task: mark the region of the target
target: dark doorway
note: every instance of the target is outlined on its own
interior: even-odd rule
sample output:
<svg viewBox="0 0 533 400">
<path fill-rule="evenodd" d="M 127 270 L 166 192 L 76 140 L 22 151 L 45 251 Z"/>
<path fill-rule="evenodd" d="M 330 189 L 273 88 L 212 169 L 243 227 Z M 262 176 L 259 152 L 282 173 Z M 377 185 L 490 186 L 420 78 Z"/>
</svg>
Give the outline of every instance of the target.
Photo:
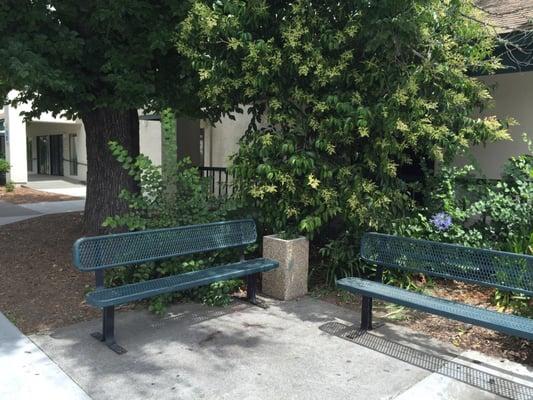
<svg viewBox="0 0 533 400">
<path fill-rule="evenodd" d="M 50 175 L 63 176 L 63 135 L 51 135 L 50 138 Z"/>
<path fill-rule="evenodd" d="M 186 157 L 189 157 L 193 165 L 199 167 L 204 165 L 203 144 L 203 139 L 202 130 L 200 127 L 200 121 L 191 119 L 179 118 L 177 120 L 177 155 L 178 159 L 182 159 Z"/>
<path fill-rule="evenodd" d="M 38 166 L 37 171 L 40 174 L 63 176 L 63 135 L 51 135 L 49 136 L 37 136 L 37 162 Z"/>
</svg>

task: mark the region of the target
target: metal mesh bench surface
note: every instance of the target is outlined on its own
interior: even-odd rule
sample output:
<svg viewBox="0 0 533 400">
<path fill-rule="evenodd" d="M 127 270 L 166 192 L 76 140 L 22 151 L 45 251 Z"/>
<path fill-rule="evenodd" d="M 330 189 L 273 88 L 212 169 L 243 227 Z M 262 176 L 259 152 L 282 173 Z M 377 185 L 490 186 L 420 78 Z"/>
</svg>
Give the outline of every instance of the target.
<svg viewBox="0 0 533 400">
<path fill-rule="evenodd" d="M 363 236 L 361 244 L 361 258 L 366 262 L 384 267 L 422 273 L 448 279 L 459 280 L 489 286 L 533 296 L 533 256 L 483 249 L 472 248 L 451 244 L 441 243 L 376 233 L 368 233 Z"/>
<path fill-rule="evenodd" d="M 414 292 L 372 281 L 351 277 L 353 278 L 344 278 L 337 281 L 337 287 L 355 293 L 370 297 L 376 298 L 423 311 L 457 320 L 481 326 L 498 331 L 532 340 L 533 338 L 533 319 L 525 318 L 484 309 L 444 299 L 438 298 Z"/>
<path fill-rule="evenodd" d="M 248 219 L 162 229 L 158 229 L 83 238 L 77 240 L 73 247 L 73 265 L 81 271 L 94 271 L 96 280 L 96 290 L 86 295 L 88 304 L 102 309 L 102 331 L 93 333 L 93 337 L 103 342 L 112 350 L 118 354 L 123 354 L 127 351 L 116 343 L 114 331 L 115 321 L 115 306 L 133 301 L 145 299 L 168 293 L 177 292 L 225 280 L 246 277 L 246 297 L 252 304 L 256 304 L 257 280 L 259 273 L 269 271 L 279 266 L 278 261 L 261 258 L 245 261 L 245 246 L 256 243 L 257 237 L 255 221 Z M 104 269 L 153 263 L 177 257 L 230 248 L 240 248 L 240 261 L 208 268 L 120 286 L 106 288 L 104 284 Z"/>
<path fill-rule="evenodd" d="M 235 247 L 239 247 L 255 243 L 257 238 L 256 228 L 254 220 L 236 220 L 205 224 L 118 234 L 81 238 L 75 242 L 73 250 L 73 265 L 81 271 L 92 271 L 114 267 L 137 264 L 191 254 Z"/>
<path fill-rule="evenodd" d="M 272 260 L 260 258 L 206 269 L 132 284 L 117 287 L 105 288 L 97 290 L 88 294 L 87 298 L 87 302 L 92 305 L 98 307 L 104 307 L 122 304 L 133 301 L 151 297 L 162 294 L 185 290 L 223 280 L 233 279 L 248 275 L 255 273 L 268 271 L 277 267 L 278 263 Z"/>
</svg>

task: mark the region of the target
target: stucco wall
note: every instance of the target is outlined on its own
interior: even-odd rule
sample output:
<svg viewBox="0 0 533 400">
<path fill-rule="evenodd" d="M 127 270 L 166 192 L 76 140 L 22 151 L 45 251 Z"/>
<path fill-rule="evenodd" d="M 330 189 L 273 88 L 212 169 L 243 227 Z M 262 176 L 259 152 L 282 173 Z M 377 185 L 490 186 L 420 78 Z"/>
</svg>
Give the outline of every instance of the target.
<svg viewBox="0 0 533 400">
<path fill-rule="evenodd" d="M 29 108 L 23 107 L 16 109 L 10 107 L 6 107 L 5 112 L 6 138 L 6 155 L 7 159 L 10 164 L 10 170 L 7 176 L 7 180 L 17 184 L 27 182 L 26 149 L 26 134 L 25 136 L 26 124 L 18 113 Z"/>
<path fill-rule="evenodd" d="M 140 120 L 140 152 L 145 155 L 148 156 L 155 165 L 161 165 L 162 153 L 161 144 L 162 146 L 161 129 L 161 123 L 158 121 Z"/>
<path fill-rule="evenodd" d="M 73 121 L 69 123 L 59 123 L 43 122 L 39 121 L 33 121 L 27 124 L 27 136 L 32 138 L 33 168 L 29 174 L 33 174 L 37 173 L 37 142 L 35 137 L 39 135 L 50 135 L 63 134 L 63 152 L 65 160 L 69 160 L 69 134 L 76 134 L 76 149 L 78 164 L 78 175 L 70 175 L 70 166 L 68 161 L 64 161 L 63 166 L 64 176 L 83 181 L 86 181 L 87 171 L 86 137 L 84 127 L 81 120 Z M 156 165 L 160 165 L 161 161 L 161 134 L 160 123 L 157 121 L 140 121 L 140 152 L 148 156 Z"/>
<path fill-rule="evenodd" d="M 70 161 L 69 150 L 69 135 L 74 134 L 77 136 L 75 141 L 78 165 L 78 175 L 70 175 L 70 166 L 68 161 L 63 162 L 64 177 L 65 176 L 84 181 L 86 180 L 87 166 L 86 155 L 85 132 L 81 121 L 71 121 L 68 123 L 61 123 L 44 122 L 38 121 L 28 122 L 26 132 L 28 138 L 31 138 L 32 154 L 33 158 L 31 171 L 27 171 L 29 175 L 37 173 L 37 136 L 50 135 L 63 135 L 63 158 Z"/>
<path fill-rule="evenodd" d="M 220 122 L 212 126 L 206 122 L 203 122 L 205 140 L 204 151 L 204 165 L 216 167 L 228 167 L 230 156 L 237 152 L 239 147 L 239 141 L 246 131 L 251 120 L 251 116 L 247 112 L 247 107 L 243 107 L 243 114 L 234 114 L 235 120 L 226 117 L 222 118 Z"/>
<path fill-rule="evenodd" d="M 85 131 L 81 120 L 73 121 L 58 117 L 53 117 L 50 113 L 43 114 L 37 119 L 25 123 L 19 113 L 30 109 L 30 105 L 24 104 L 16 108 L 5 106 L 1 111 L 4 119 L 7 132 L 6 149 L 6 156 L 12 168 L 6 179 L 17 184 L 28 182 L 28 173 L 32 174 L 37 173 L 37 142 L 36 137 L 40 135 L 63 135 L 63 158 L 69 161 L 69 134 L 76 134 L 76 149 L 78 164 L 78 175 L 70 175 L 70 166 L 68 161 L 63 161 L 63 171 L 65 176 L 84 181 L 86 180 L 87 169 L 86 144 Z M 151 158 L 156 165 L 161 165 L 161 125 L 159 121 L 140 121 L 140 151 Z M 32 154 L 32 167 L 29 173 L 27 166 L 27 137 L 31 138 Z"/>
<path fill-rule="evenodd" d="M 83 127 L 79 121 L 72 121 L 62 117 L 54 116 L 50 113 L 44 113 L 31 122 L 26 123 L 21 115 L 22 112 L 31 110 L 31 104 L 21 104 L 16 108 L 8 106 L 4 107 L 4 117 L 7 134 L 6 147 L 6 155 L 11 167 L 10 173 L 8 174 L 7 179 L 15 184 L 26 183 L 28 180 L 27 155 L 27 136 L 48 135 L 70 133 L 79 133 L 83 132 Z M 78 154 L 78 160 L 83 160 L 85 156 L 85 140 L 84 136 L 79 140 L 80 146 Z M 65 154 L 63 155 L 68 156 L 68 135 L 63 144 Z M 36 158 L 36 141 L 32 140 L 32 146 L 33 158 Z M 11 91 L 7 97 L 11 99 L 17 96 L 17 91 Z M 37 170 L 36 160 L 32 160 L 33 171 Z M 68 177 L 68 164 L 63 167 Z M 84 175 L 87 172 L 82 169 L 81 173 Z"/>
<path fill-rule="evenodd" d="M 518 121 L 519 125 L 511 128 L 510 132 L 513 140 L 487 144 L 472 147 L 472 153 L 484 174 L 489 178 L 496 179 L 501 177 L 502 166 L 510 157 L 528 152 L 527 146 L 522 139 L 523 133 L 527 133 L 529 138 L 533 139 L 533 71 L 520 73 L 502 74 L 478 78 L 490 85 L 494 100 L 494 106 L 483 112 L 483 115 L 495 115 L 500 118 L 512 117 Z M 464 158 L 457 159 L 457 165 L 463 165 L 468 161 Z"/>
</svg>

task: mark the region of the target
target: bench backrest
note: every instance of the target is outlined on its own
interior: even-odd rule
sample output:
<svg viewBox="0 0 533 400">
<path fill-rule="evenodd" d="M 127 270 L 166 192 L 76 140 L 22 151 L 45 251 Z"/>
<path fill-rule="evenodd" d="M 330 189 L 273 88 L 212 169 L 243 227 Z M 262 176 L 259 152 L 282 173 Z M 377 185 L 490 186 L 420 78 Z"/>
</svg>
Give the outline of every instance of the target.
<svg viewBox="0 0 533 400">
<path fill-rule="evenodd" d="M 257 242 L 257 235 L 255 221 L 250 220 L 238 220 L 151 230 L 81 238 L 74 243 L 73 250 L 73 263 L 76 268 L 82 271 L 94 271 L 113 267 L 140 264 L 180 256 L 228 248 L 241 247 Z"/>
<path fill-rule="evenodd" d="M 438 277 L 474 283 L 516 292 L 533 295 L 533 256 L 483 249 L 478 249 L 456 245 L 375 233 L 367 233 L 362 237 L 361 248 L 361 258 L 366 262 L 386 268 L 390 268 L 414 272 L 419 272 Z"/>
</svg>

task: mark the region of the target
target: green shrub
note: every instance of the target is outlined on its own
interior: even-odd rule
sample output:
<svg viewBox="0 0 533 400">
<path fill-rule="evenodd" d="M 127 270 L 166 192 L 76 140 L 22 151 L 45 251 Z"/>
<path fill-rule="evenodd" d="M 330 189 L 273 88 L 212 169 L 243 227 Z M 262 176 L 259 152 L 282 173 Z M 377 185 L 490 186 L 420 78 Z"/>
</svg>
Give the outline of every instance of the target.
<svg viewBox="0 0 533 400">
<path fill-rule="evenodd" d="M 500 182 L 495 185 L 488 185 L 486 198 L 480 203 L 479 208 L 482 212 L 486 228 L 486 235 L 494 242 L 493 247 L 506 251 L 533 255 L 533 150 L 530 142 L 529 144 L 530 154 L 511 158 L 504 167 L 504 173 Z M 501 309 L 509 308 L 518 314 L 533 316 L 533 299 L 517 293 L 502 292 L 497 290 L 493 298 L 494 303 Z"/>
<path fill-rule="evenodd" d="M 178 162 L 174 171 L 167 171 L 163 175 L 160 167 L 154 166 L 146 156 L 141 155 L 134 159 L 128 155 L 126 149 L 112 141 L 110 148 L 117 159 L 139 183 L 140 193 L 122 191 L 121 196 L 129 206 L 129 211 L 123 215 L 111 216 L 105 220 L 104 225 L 113 229 L 126 229 L 132 231 L 205 223 L 225 219 L 227 211 L 208 195 L 205 183 L 199 175 L 197 168 L 193 167 L 188 160 Z M 111 286 L 143 281 L 196 270 L 235 257 L 235 252 L 226 251 L 178 258 L 157 263 L 149 263 L 134 267 L 115 268 L 106 275 L 106 282 Z M 185 297 L 196 299 L 211 305 L 226 305 L 229 301 L 229 296 L 239 285 L 239 281 L 226 281 L 212 284 L 208 286 L 183 293 L 164 295 L 150 300 L 150 309 L 160 314 L 170 302 Z"/>
<path fill-rule="evenodd" d="M 396 220 L 392 225 L 392 233 L 399 235 L 452 243 L 468 246 L 486 248 L 525 254 L 533 254 L 533 158 L 530 153 L 509 159 L 505 165 L 501 180 L 497 182 L 475 178 L 473 166 L 459 168 L 445 167 L 434 176 L 428 186 L 427 207 L 419 209 L 417 214 Z M 496 290 L 492 301 L 501 309 L 509 308 L 517 313 L 532 315 L 531 299 L 523 295 Z M 439 229 L 430 219 L 438 212 L 442 212 L 451 217 L 451 225 L 446 229 Z"/>
<path fill-rule="evenodd" d="M 5 186 L 6 193 L 7 192 L 13 192 L 15 189 L 15 185 L 11 182 L 7 182 Z"/>
<path fill-rule="evenodd" d="M 470 144 L 508 138 L 505 124 L 494 117 L 476 118 L 477 110 L 490 102 L 490 93 L 482 82 L 469 76 L 469 71 L 476 70 L 490 73 L 500 65 L 492 55 L 495 42 L 492 33 L 476 21 L 476 11 L 471 2 L 431 0 L 390 0 L 341 2 L 328 0 L 263 3 L 234 0 L 219 2 L 196 0 L 187 19 L 183 22 L 177 45 L 180 52 L 190 60 L 200 79 L 199 95 L 205 106 L 204 111 L 215 120 L 222 114 L 240 111 L 245 103 L 252 120 L 232 162 L 236 195 L 247 207 L 256 208 L 262 225 L 271 232 L 306 235 L 322 253 L 317 273 L 332 281 L 335 277 L 362 272 L 353 260 L 361 233 L 370 230 L 391 231 L 391 221 L 413 214 L 418 206 L 417 194 L 425 190 L 405 171 L 419 169 L 436 161 L 445 165 Z"/>
<path fill-rule="evenodd" d="M 473 118 L 474 111 L 491 100 L 485 84 L 468 76 L 468 70 L 477 69 L 491 73 L 500 63 L 491 57 L 495 42 L 491 32 L 472 18 L 464 18 L 476 12 L 470 2 L 452 1 L 385 0 L 368 2 L 308 1 L 280 2 L 264 7 L 263 2 L 228 1 L 217 3 L 197 0 L 183 24 L 178 43 L 180 52 L 191 60 L 200 78 L 200 96 L 206 104 L 206 112 L 216 118 L 220 113 L 238 111 L 242 104 L 250 105 L 251 125 L 232 161 L 236 192 L 246 204 L 258 207 L 265 226 L 274 231 L 296 232 L 312 237 L 323 234 L 334 219 L 355 238 L 362 230 L 387 228 L 390 220 L 413 208 L 412 191 L 402 173 L 402 168 L 426 163 L 430 160 L 448 161 L 471 143 L 508 137 L 505 127 L 495 117 Z M 259 130 L 261 119 L 266 116 L 271 126 Z"/>
<path fill-rule="evenodd" d="M 533 158 L 530 154 L 512 158 L 505 164 L 502 180 L 495 185 L 491 184 L 487 185 L 487 194 L 485 198 L 478 202 L 478 209 L 484 221 L 488 221 L 485 225 L 488 230 L 486 234 L 503 250 L 526 253 L 530 244 L 530 238 L 533 231 Z"/>
<path fill-rule="evenodd" d="M 330 241 L 321 247 L 318 251 L 320 258 L 318 263 L 312 271 L 315 274 L 320 275 L 319 279 L 330 286 L 334 286 L 337 279 L 353 276 L 370 275 L 376 270 L 360 262 L 358 254 L 359 250 L 354 241 L 347 235 L 342 235 L 335 240 Z"/>
<path fill-rule="evenodd" d="M 486 239 L 485 224 L 480 221 L 482 217 L 479 211 L 479 204 L 486 195 L 487 187 L 483 182 L 479 183 L 473 176 L 474 168 L 469 165 L 461 168 L 444 166 L 433 176 L 429 177 L 425 185 L 426 197 L 424 201 L 425 206 L 416 207 L 411 214 L 393 221 L 390 227 L 390 232 L 402 236 L 426 239 L 436 241 L 454 243 L 466 246 L 479 247 L 488 247 L 491 243 Z M 432 218 L 441 213 L 449 217 L 451 222 L 445 229 L 440 229 L 433 223 Z"/>
<path fill-rule="evenodd" d="M 10 164 L 4 158 L 0 158 L 0 173 L 5 173 L 9 172 L 10 168 Z"/>
</svg>

